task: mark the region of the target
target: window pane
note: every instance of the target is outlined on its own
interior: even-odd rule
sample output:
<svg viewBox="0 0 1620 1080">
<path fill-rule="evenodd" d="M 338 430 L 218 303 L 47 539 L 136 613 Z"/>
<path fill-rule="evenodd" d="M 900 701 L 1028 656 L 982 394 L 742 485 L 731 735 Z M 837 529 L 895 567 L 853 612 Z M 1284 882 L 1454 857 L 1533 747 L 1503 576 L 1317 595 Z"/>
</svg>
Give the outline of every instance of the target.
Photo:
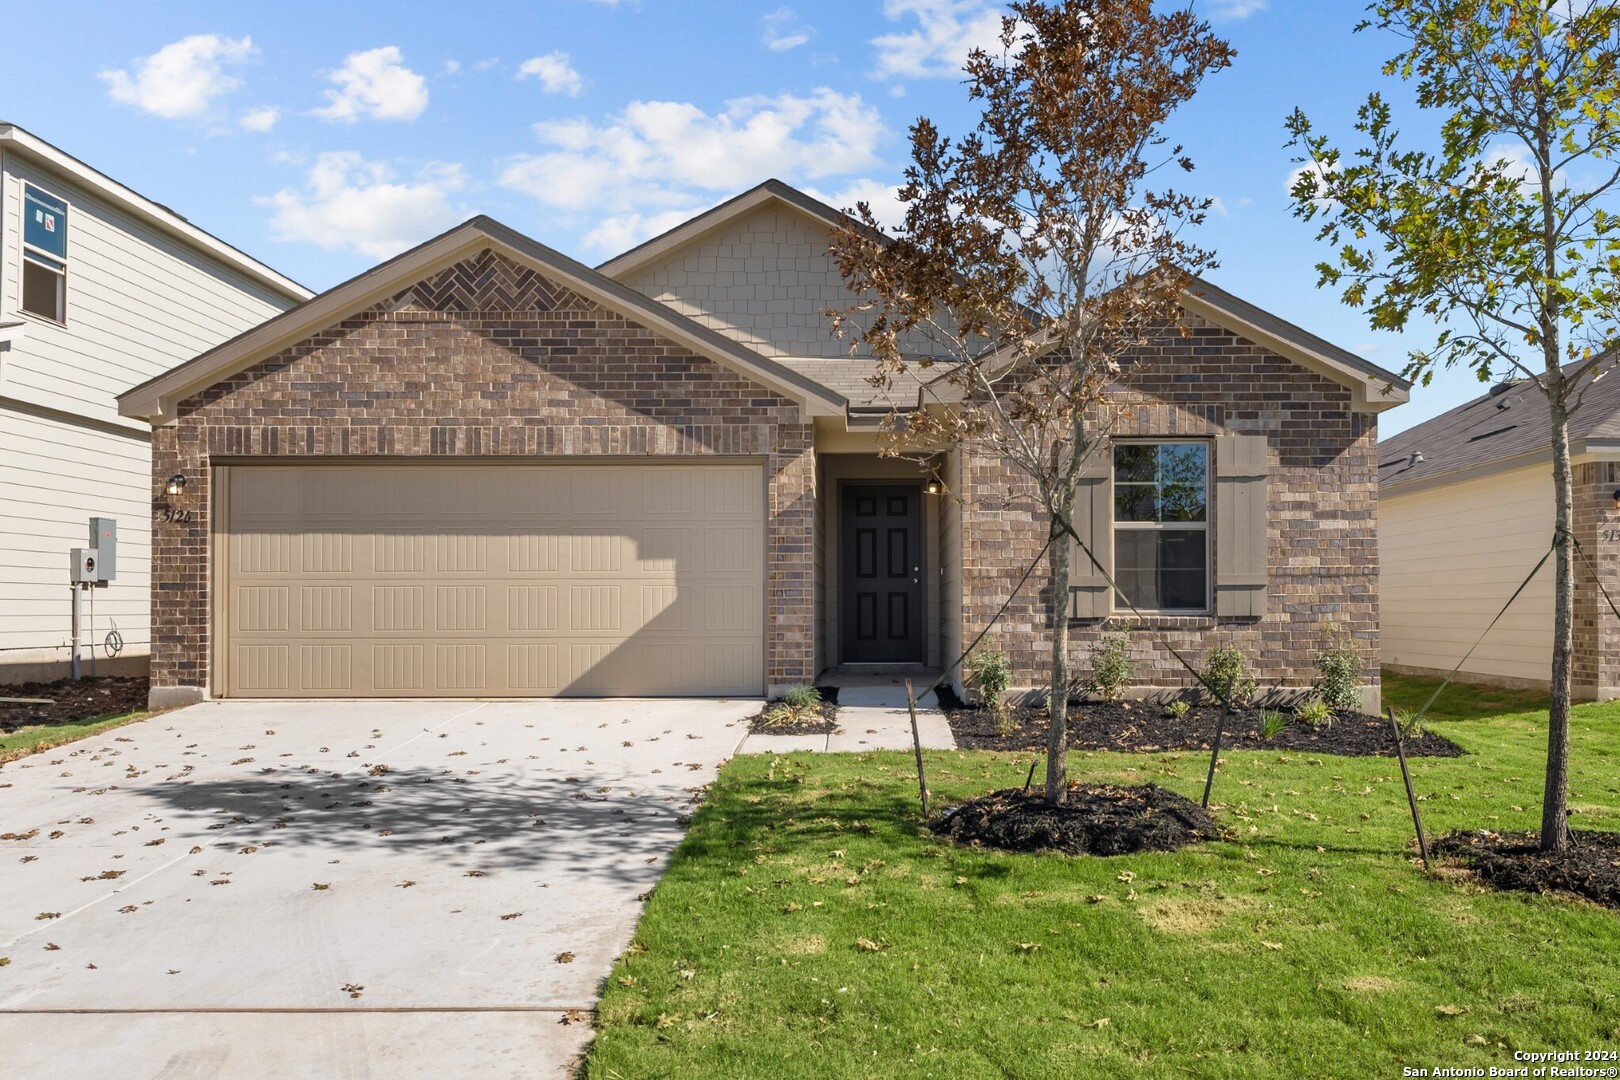
<svg viewBox="0 0 1620 1080">
<path fill-rule="evenodd" d="M 1116 483 L 1127 482 L 1155 483 L 1157 478 L 1157 467 L 1155 455 L 1155 446 L 1151 444 L 1127 443 L 1114 445 L 1114 467 Z"/>
<path fill-rule="evenodd" d="M 59 322 L 65 322 L 65 276 L 29 259 L 23 259 L 23 285 L 22 310 Z"/>
<path fill-rule="evenodd" d="M 1207 448 L 1202 444 L 1165 444 L 1158 447 L 1159 482 L 1161 486 L 1161 521 L 1202 521 L 1206 519 L 1207 479 Z"/>
<path fill-rule="evenodd" d="M 30 186 L 25 188 L 24 199 L 24 239 L 26 243 L 61 259 L 66 259 L 67 227 L 66 205 L 59 200 Z"/>
<path fill-rule="evenodd" d="M 1159 502 L 1155 486 L 1151 484 L 1136 484 L 1120 483 L 1115 486 L 1115 521 L 1155 522 L 1159 520 Z"/>
<path fill-rule="evenodd" d="M 1201 530 L 1115 530 L 1115 577 L 1121 593 L 1120 606 L 1128 602 L 1143 610 L 1204 610 L 1207 606 L 1207 534 Z"/>
</svg>

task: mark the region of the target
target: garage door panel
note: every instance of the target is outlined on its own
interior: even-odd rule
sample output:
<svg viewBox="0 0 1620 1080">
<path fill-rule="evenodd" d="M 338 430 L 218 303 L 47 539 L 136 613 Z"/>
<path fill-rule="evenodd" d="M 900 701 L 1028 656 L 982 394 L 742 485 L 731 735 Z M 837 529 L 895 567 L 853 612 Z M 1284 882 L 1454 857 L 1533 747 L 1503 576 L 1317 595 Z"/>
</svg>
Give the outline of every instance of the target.
<svg viewBox="0 0 1620 1080">
<path fill-rule="evenodd" d="M 232 469 L 225 596 L 225 693 L 256 696 L 512 696 L 759 693 L 763 688 L 763 476 L 758 466 L 243 467 Z"/>
</svg>

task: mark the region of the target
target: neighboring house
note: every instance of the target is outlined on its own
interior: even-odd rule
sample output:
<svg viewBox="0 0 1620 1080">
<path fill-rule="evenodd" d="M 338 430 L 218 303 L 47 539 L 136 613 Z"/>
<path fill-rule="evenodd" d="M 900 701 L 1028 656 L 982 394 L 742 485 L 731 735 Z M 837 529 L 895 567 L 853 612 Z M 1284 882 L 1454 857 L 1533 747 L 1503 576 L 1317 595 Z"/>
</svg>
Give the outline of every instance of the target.
<svg viewBox="0 0 1620 1080">
<path fill-rule="evenodd" d="M 1384 628 L 1382 654 L 1385 667 L 1400 672 L 1449 675 L 1476 641 L 1481 641 L 1459 673 L 1462 680 L 1545 688 L 1550 680 L 1554 602 L 1554 565 L 1549 559 L 1482 641 L 1480 637 L 1553 544 L 1555 511 L 1550 445 L 1550 418 L 1546 398 L 1532 382 L 1500 383 L 1484 395 L 1382 442 L 1379 448 L 1379 534 L 1383 563 Z M 1609 377 L 1589 383 L 1570 419 L 1575 540 L 1598 570 L 1609 595 L 1620 605 L 1620 379 Z M 1609 610 L 1585 561 L 1576 555 L 1573 691 L 1583 700 L 1620 698 L 1620 625 Z"/>
<path fill-rule="evenodd" d="M 116 519 L 118 531 L 117 581 L 94 592 L 95 626 L 82 634 L 88 671 L 91 645 L 115 627 L 126 644 L 118 661 L 96 649 L 98 673 L 146 670 L 149 635 L 151 475 L 150 428 L 118 413 L 114 395 L 309 297 L 307 290 L 21 128 L 0 123 L 0 683 L 57 677 L 67 672 L 70 637 L 69 550 L 89 546 L 88 518 L 99 515 Z"/>
<path fill-rule="evenodd" d="M 945 452 L 924 465 L 878 455 L 885 405 L 865 380 L 872 367 L 829 336 L 824 309 L 848 299 L 826 247 L 837 212 L 773 180 L 593 270 L 488 219 L 478 217 L 121 396 L 121 413 L 154 425 L 154 480 L 183 475 L 184 491 L 154 504 L 170 513 L 154 537 L 154 705 L 218 696 L 508 696 L 774 693 L 841 665 L 946 665 L 998 609 L 1045 536 L 1001 463 Z M 1266 682 L 1300 687 L 1314 679 L 1315 633 L 1328 622 L 1354 632 L 1368 650 L 1367 687 L 1377 692 L 1376 414 L 1406 398 L 1401 380 L 1215 288 L 1201 284 L 1185 301 L 1191 334 L 1166 338 L 1135 385 L 1110 458 L 1086 477 L 1078 525 L 1178 647 L 1199 661 L 1216 641 L 1239 644 Z M 1021 685 L 1042 679 L 1045 620 L 1027 599 L 1013 606 L 992 640 L 1013 656 Z M 1076 655 L 1082 659 L 1115 608 L 1101 580 L 1081 574 L 1071 597 Z M 1135 637 L 1143 686 L 1186 686 L 1190 681 L 1151 634 Z M 1144 520 L 1144 495 L 1179 498 L 1185 523 Z M 1127 517 L 1115 523 L 1114 460 Z M 916 408 L 922 389 L 907 386 L 899 404 Z"/>
</svg>

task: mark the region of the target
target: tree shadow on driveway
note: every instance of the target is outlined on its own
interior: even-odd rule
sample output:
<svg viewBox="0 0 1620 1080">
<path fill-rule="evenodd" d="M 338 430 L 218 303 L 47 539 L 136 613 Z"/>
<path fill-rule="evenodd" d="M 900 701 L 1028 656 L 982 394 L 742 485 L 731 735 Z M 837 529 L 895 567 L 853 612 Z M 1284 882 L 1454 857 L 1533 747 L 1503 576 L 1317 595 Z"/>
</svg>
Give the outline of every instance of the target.
<svg viewBox="0 0 1620 1080">
<path fill-rule="evenodd" d="M 377 775 L 332 773 L 306 768 L 236 779 L 161 783 L 141 793 L 169 807 L 168 823 L 177 829 L 215 831 L 232 847 L 248 843 L 285 848 L 305 847 L 322 851 L 384 853 L 446 860 L 476 868 L 571 872 L 605 881 L 645 881 L 647 866 L 659 862 L 678 842 L 701 787 L 678 787 L 679 777 L 640 790 L 622 779 L 582 770 L 563 779 L 520 775 L 460 776 L 449 770 L 426 768 L 390 769 Z"/>
</svg>

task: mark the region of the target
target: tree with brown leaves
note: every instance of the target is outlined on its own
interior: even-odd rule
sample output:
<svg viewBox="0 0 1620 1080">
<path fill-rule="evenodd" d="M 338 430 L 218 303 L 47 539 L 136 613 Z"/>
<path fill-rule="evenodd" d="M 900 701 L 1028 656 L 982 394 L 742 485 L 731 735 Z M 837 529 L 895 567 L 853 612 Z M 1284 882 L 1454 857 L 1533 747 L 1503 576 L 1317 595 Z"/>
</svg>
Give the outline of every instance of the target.
<svg viewBox="0 0 1620 1080">
<path fill-rule="evenodd" d="M 925 117 L 911 126 L 911 160 L 900 195 L 905 219 L 892 235 L 885 234 L 866 203 L 858 206 L 833 245 L 846 284 L 860 300 L 833 315 L 836 331 L 871 351 L 877 367 L 874 383 L 886 387 L 913 369 L 924 385 L 924 407 L 891 417 L 883 452 L 896 456 L 950 449 L 1005 462 L 1029 480 L 1037 522 L 1048 531 L 1051 729 L 1046 784 L 1048 801 L 1063 802 L 1066 785 L 1069 592 L 1073 533 L 1069 525 L 1079 473 L 1089 459 L 1105 449 L 1124 385 L 1141 359 L 1131 354 L 1178 327 L 1181 295 L 1193 276 L 1216 265 L 1213 253 L 1184 238 L 1183 231 L 1202 222 L 1210 201 L 1158 184 L 1160 171 L 1192 170 L 1193 162 L 1162 133 L 1169 115 L 1192 97 L 1206 76 L 1230 65 L 1234 51 L 1189 10 L 1157 11 L 1152 0 L 1021 0 L 1004 17 L 999 51 L 975 50 L 966 63 L 968 95 L 981 106 L 975 130 L 953 142 Z"/>
</svg>

